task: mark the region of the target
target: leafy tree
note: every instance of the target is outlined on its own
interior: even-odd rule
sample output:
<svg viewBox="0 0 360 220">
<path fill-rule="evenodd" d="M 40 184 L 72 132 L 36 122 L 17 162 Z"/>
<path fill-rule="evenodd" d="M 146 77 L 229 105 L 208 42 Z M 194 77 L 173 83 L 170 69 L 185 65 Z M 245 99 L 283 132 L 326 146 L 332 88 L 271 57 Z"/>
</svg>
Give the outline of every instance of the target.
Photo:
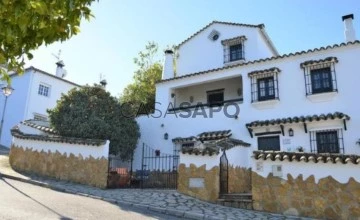
<svg viewBox="0 0 360 220">
<path fill-rule="evenodd" d="M 89 20 L 92 15 L 89 7 L 94 0 L 0 0 L 0 68 L 0 78 L 9 81 L 10 79 L 6 71 L 14 71 L 20 74 L 23 72 L 24 60 L 24 55 L 31 60 L 33 56 L 30 51 L 36 49 L 44 43 L 47 45 L 57 41 L 64 41 L 79 33 L 79 28 L 82 17 Z"/>
<path fill-rule="evenodd" d="M 134 75 L 134 82 L 126 87 L 123 91 L 122 95 L 120 99 L 122 103 L 131 103 L 133 115 L 141 113 L 141 107 L 142 105 L 142 110 L 148 111 L 152 111 L 155 106 L 155 83 L 161 79 L 162 70 L 162 66 L 159 60 L 154 60 L 158 52 L 158 45 L 153 42 L 149 42 L 146 46 L 144 51 L 139 52 L 139 57 L 134 58 L 134 62 L 138 67 Z M 142 112 L 143 113 L 149 113 L 147 112 Z"/>
<path fill-rule="evenodd" d="M 104 88 L 98 85 L 92 86 L 85 86 L 79 89 L 77 88 L 70 90 L 68 94 L 62 96 L 54 109 L 48 111 L 51 124 L 54 129 L 59 132 L 60 135 L 70 137 L 100 139 L 110 139 L 110 153 L 121 156 L 124 159 L 130 159 L 131 156 L 136 146 L 140 134 L 138 125 L 134 118 L 125 117 L 130 113 L 126 106 L 121 106 L 118 99 L 111 96 L 109 92 L 106 92 Z"/>
</svg>

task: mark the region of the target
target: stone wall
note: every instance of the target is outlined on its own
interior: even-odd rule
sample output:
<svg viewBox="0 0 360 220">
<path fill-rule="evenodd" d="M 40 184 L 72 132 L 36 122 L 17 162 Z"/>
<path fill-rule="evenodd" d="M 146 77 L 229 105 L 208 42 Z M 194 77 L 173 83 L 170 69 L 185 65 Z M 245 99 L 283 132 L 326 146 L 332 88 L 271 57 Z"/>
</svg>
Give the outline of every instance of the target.
<svg viewBox="0 0 360 220">
<path fill-rule="evenodd" d="M 271 173 L 265 178 L 254 172 L 252 174 L 252 193 L 254 202 L 253 206 L 255 210 L 265 211 L 295 215 L 305 216 L 318 218 L 335 219 L 360 219 L 360 183 L 351 178 L 344 184 L 338 182 L 330 176 L 320 179 L 317 184 L 313 175 L 304 180 L 301 174 L 295 180 L 289 173 L 287 176 L 287 181 L 278 177 L 274 177 Z"/>
<path fill-rule="evenodd" d="M 251 192 L 251 169 L 243 168 L 242 167 L 229 165 L 228 170 L 228 189 L 229 193 L 247 193 Z"/>
<path fill-rule="evenodd" d="M 40 152 L 19 146 L 13 146 L 11 148 L 9 157 L 10 163 L 14 170 L 22 171 L 50 177 L 62 180 L 70 181 L 102 188 L 106 187 L 107 180 L 108 162 L 107 158 L 96 159 L 92 157 L 84 158 L 80 155 L 76 156 L 72 154 L 67 155 L 66 153 L 62 154 L 57 151 L 55 153 L 42 151 Z"/>
<path fill-rule="evenodd" d="M 185 166 L 185 164 L 180 164 L 178 171 L 178 191 L 184 194 L 198 198 L 205 201 L 215 202 L 218 198 L 219 194 L 219 166 L 212 167 L 210 170 L 206 170 L 206 165 L 201 166 L 197 168 L 193 163 L 188 167 Z M 204 187 L 189 187 L 189 178 L 204 178 Z"/>
</svg>

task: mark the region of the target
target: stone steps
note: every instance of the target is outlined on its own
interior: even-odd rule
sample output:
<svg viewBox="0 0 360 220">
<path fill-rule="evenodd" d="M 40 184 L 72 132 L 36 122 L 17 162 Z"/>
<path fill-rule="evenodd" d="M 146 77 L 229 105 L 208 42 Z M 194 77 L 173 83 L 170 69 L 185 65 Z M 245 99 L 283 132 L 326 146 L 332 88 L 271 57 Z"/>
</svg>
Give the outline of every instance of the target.
<svg viewBox="0 0 360 220">
<path fill-rule="evenodd" d="M 252 204 L 253 202 L 251 193 L 239 193 L 235 194 L 222 194 L 220 195 L 218 201 L 217 199 L 217 204 L 229 207 L 233 207 L 238 208 L 251 210 L 253 209 Z"/>
</svg>

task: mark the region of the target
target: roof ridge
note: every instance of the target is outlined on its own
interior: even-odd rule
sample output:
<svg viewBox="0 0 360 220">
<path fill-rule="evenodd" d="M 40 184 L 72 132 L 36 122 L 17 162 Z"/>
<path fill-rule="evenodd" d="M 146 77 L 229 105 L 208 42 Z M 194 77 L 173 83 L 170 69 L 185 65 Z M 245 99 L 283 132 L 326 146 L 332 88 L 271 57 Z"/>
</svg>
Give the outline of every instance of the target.
<svg viewBox="0 0 360 220">
<path fill-rule="evenodd" d="M 264 24 L 253 25 L 253 24 L 238 23 L 234 22 L 230 22 L 214 20 L 213 21 L 207 24 L 207 25 L 200 29 L 196 32 L 191 35 L 176 46 L 176 48 L 178 48 L 191 39 L 197 35 L 201 32 L 203 31 L 213 24 L 217 23 L 220 24 L 232 25 L 239 26 L 252 27 L 256 28 L 260 28 L 264 27 Z"/>
<path fill-rule="evenodd" d="M 277 56 L 274 56 L 246 62 L 233 65 L 225 66 L 207 70 L 200 71 L 179 76 L 171 78 L 158 81 L 157 83 L 160 83 L 188 77 L 219 71 L 227 69 L 235 68 L 236 67 L 249 65 L 259 63 L 276 60 L 295 56 L 311 53 L 316 52 L 343 47 L 351 45 L 355 45 L 360 44 L 360 43 L 359 39 L 354 41 L 345 43 L 345 42 L 338 44 L 329 45 L 315 48 L 311 49 L 294 52 Z"/>
</svg>

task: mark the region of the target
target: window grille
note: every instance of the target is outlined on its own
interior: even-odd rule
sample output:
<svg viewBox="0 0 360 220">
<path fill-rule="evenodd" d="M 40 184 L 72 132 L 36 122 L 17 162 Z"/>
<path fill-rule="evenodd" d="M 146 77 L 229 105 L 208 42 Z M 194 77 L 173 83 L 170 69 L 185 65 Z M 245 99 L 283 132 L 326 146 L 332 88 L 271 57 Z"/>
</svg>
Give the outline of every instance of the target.
<svg viewBox="0 0 360 220">
<path fill-rule="evenodd" d="M 251 92 L 252 102 L 257 102 L 261 101 L 279 99 L 278 78 L 278 73 L 276 72 L 265 72 L 267 73 L 255 74 L 251 75 Z"/>
<path fill-rule="evenodd" d="M 318 153 L 344 153 L 343 133 L 342 129 L 331 129 L 329 130 L 311 131 L 310 134 L 310 140 L 311 152 Z"/>
<path fill-rule="evenodd" d="M 318 62 L 314 64 L 308 65 L 304 65 L 300 66 L 302 67 L 304 71 L 305 85 L 306 96 L 316 94 L 327 92 L 338 92 L 335 65 L 336 61 L 337 63 L 337 59 L 334 59 L 334 61 Z"/>
</svg>

